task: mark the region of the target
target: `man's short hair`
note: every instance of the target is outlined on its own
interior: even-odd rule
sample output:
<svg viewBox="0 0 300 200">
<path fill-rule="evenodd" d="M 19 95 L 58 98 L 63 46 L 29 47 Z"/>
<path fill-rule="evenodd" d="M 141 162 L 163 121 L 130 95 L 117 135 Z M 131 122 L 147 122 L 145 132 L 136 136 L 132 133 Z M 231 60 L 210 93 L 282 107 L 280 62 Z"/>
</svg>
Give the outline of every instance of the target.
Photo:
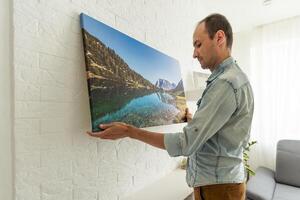
<svg viewBox="0 0 300 200">
<path fill-rule="evenodd" d="M 233 41 L 233 35 L 231 26 L 229 22 L 226 17 L 220 14 L 214 13 L 216 14 L 212 14 L 206 17 L 198 23 L 198 25 L 204 22 L 205 24 L 206 31 L 207 31 L 210 38 L 212 40 L 218 30 L 220 30 L 224 31 L 227 41 L 227 46 L 230 50 L 231 49 Z"/>
</svg>

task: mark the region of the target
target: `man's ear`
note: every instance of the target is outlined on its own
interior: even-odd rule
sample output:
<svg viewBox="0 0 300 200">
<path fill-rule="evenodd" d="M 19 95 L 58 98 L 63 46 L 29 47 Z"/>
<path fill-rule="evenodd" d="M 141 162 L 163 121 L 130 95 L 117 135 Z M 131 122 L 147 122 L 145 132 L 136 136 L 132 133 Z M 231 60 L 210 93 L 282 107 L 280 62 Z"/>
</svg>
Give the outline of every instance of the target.
<svg viewBox="0 0 300 200">
<path fill-rule="evenodd" d="M 223 46 L 221 45 L 225 44 L 226 38 L 225 34 L 223 30 L 218 30 L 215 35 L 216 41 L 218 46 Z"/>
</svg>

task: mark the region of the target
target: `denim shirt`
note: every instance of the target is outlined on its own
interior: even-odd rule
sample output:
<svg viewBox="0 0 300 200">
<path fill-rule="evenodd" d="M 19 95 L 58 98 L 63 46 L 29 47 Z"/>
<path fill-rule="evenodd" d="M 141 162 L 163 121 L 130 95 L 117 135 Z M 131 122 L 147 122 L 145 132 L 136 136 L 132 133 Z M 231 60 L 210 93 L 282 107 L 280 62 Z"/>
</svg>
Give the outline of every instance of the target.
<svg viewBox="0 0 300 200">
<path fill-rule="evenodd" d="M 245 181 L 245 171 L 243 161 L 243 150 L 247 144 L 249 139 L 254 106 L 253 96 L 251 87 L 247 77 L 241 70 L 232 57 L 228 57 L 212 72 L 207 81 L 207 85 L 203 93 L 201 98 L 197 103 L 198 107 L 192 120 L 183 128 L 183 132 L 164 134 L 164 144 L 170 156 L 188 156 L 187 171 L 186 179 L 189 186 L 192 187 L 215 184 L 232 183 L 241 183 Z"/>
</svg>

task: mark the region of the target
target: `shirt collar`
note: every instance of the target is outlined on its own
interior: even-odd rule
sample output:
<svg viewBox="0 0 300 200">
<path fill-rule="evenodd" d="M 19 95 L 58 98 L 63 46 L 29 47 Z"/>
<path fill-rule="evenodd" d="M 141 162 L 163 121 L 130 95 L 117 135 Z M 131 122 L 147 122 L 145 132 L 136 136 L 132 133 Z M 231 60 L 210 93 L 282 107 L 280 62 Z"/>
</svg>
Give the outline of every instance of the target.
<svg viewBox="0 0 300 200">
<path fill-rule="evenodd" d="M 232 58 L 231 56 L 227 58 L 214 69 L 212 73 L 209 77 L 207 81 L 206 80 L 207 84 L 208 84 L 218 77 L 221 73 L 223 73 L 225 68 L 233 63 L 234 61 L 233 56 Z"/>
</svg>

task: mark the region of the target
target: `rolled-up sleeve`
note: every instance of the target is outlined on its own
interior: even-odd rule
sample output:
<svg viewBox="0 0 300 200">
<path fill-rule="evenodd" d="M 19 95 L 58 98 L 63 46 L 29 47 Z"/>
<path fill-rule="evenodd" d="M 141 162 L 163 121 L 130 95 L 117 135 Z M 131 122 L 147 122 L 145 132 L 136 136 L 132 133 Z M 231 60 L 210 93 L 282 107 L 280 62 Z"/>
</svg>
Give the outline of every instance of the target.
<svg viewBox="0 0 300 200">
<path fill-rule="evenodd" d="M 169 133 L 164 135 L 164 141 L 165 147 L 168 152 L 170 156 L 178 156 L 182 155 L 182 147 L 180 137 L 183 134 L 181 133 Z"/>
<path fill-rule="evenodd" d="M 202 98 L 201 103 L 199 107 L 195 113 L 193 119 L 183 128 L 183 132 L 164 134 L 164 141 L 165 147 L 170 156 L 174 157 L 177 156 L 189 156 L 197 150 L 210 138 L 219 131 L 230 118 L 236 109 L 237 108 L 237 104 L 235 95 L 235 91 L 231 85 L 226 80 L 219 79 L 210 86 L 205 94 Z"/>
</svg>

